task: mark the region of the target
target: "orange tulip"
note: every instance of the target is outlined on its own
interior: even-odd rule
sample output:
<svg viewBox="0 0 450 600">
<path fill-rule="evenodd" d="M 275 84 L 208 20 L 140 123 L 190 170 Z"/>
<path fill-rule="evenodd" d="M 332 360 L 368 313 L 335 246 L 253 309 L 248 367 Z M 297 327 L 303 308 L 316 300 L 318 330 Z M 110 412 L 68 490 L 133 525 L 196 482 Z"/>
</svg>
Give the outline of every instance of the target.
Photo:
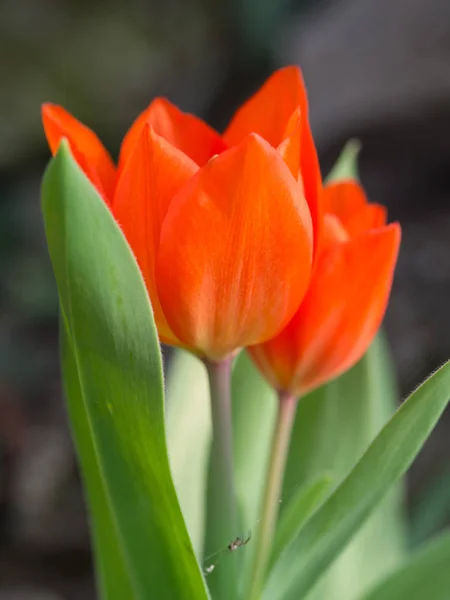
<svg viewBox="0 0 450 600">
<path fill-rule="evenodd" d="M 108 205 L 132 248 L 146 283 L 160 337 L 163 342 L 188 348 L 201 355 L 217 361 L 241 347 L 259 343 L 274 336 L 290 321 L 307 289 L 320 225 L 320 175 L 316 153 L 308 123 L 306 96 L 299 69 L 288 67 L 275 73 L 255 96 L 238 111 L 223 137 L 195 116 L 183 113 L 165 99 L 158 98 L 139 116 L 124 138 L 117 168 L 95 134 L 60 107 L 49 104 L 43 106 L 43 123 L 51 151 L 55 153 L 62 137 L 68 139 L 74 158 Z"/>
<path fill-rule="evenodd" d="M 249 349 L 251 356 L 269 382 L 278 390 L 296 396 L 303 395 L 343 373 L 358 361 L 368 348 L 378 329 L 384 315 L 388 300 L 399 248 L 401 233 L 399 224 L 385 225 L 386 211 L 382 206 L 368 203 L 361 187 L 354 180 L 327 185 L 323 190 L 324 218 L 319 257 L 307 293 L 292 320 L 279 334 L 270 340 Z"/>
</svg>

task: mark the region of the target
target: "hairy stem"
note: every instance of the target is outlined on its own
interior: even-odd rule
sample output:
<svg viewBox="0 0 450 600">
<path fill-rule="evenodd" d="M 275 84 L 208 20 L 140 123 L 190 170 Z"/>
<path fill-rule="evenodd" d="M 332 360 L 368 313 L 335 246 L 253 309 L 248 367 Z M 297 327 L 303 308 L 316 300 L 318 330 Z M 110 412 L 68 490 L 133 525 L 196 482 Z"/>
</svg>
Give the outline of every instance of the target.
<svg viewBox="0 0 450 600">
<path fill-rule="evenodd" d="M 231 358 L 227 358 L 219 362 L 205 361 L 209 379 L 213 436 L 211 450 L 208 492 L 208 502 L 206 540 L 206 555 L 226 547 L 238 534 L 238 528 L 234 475 L 231 404 Z M 237 564 L 234 556 L 228 556 L 208 577 L 208 585 L 213 593 L 213 597 L 222 600 L 234 600 L 237 596 Z"/>
<path fill-rule="evenodd" d="M 292 428 L 294 422 L 297 404 L 296 397 L 280 392 L 279 399 L 277 420 L 272 440 L 269 463 L 265 486 L 259 517 L 259 525 L 255 541 L 255 550 L 253 555 L 247 592 L 244 596 L 246 600 L 259 600 L 262 592 L 274 537 L 285 468 Z"/>
</svg>

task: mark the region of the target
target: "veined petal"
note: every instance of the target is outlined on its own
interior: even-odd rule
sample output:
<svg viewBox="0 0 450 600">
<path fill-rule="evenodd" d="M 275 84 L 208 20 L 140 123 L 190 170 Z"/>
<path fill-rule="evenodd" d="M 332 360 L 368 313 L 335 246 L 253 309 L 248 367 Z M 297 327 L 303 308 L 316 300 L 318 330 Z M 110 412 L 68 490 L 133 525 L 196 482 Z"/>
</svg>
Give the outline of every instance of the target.
<svg viewBox="0 0 450 600">
<path fill-rule="evenodd" d="M 211 160 L 173 199 L 162 227 L 156 270 L 156 278 L 161 304 L 170 326 L 180 340 L 211 358 L 219 358 L 240 347 L 266 340 L 280 330 L 292 316 L 304 295 L 310 277 L 312 246 L 312 230 L 309 210 L 298 185 L 278 152 L 258 136 L 252 134 L 240 145 Z"/>
<path fill-rule="evenodd" d="M 195 173 L 198 169 L 197 165 L 183 153 L 157 134 L 147 124 L 142 127 L 139 137 L 123 170 L 120 175 L 113 204 L 113 212 L 134 253 L 143 275 L 151 300 L 159 335 L 164 342 L 178 345 L 178 340 L 168 325 L 161 307 L 155 281 L 155 263 L 161 226 L 171 200 L 180 189 Z"/>
<path fill-rule="evenodd" d="M 113 195 L 116 178 L 115 169 L 112 159 L 95 133 L 76 119 L 62 107 L 54 104 L 47 103 L 42 106 L 42 118 L 45 132 L 52 154 L 55 154 L 62 138 L 67 138 L 75 159 L 91 181 L 109 204 Z"/>
<path fill-rule="evenodd" d="M 346 243 L 335 245 L 321 255 L 306 296 L 300 308 L 288 326 L 274 339 L 250 351 L 256 362 L 277 387 L 282 387 L 299 394 L 303 394 L 338 376 L 357 362 L 368 348 L 378 329 L 386 309 L 399 247 L 401 233 L 399 224 L 392 224 L 380 229 L 368 231 Z"/>
<path fill-rule="evenodd" d="M 300 169 L 303 185 L 304 194 L 310 209 L 314 233 L 314 256 L 317 257 L 321 233 L 322 221 L 321 194 L 322 186 L 320 168 L 316 150 L 308 119 L 308 105 L 306 91 L 300 69 L 294 65 L 277 70 L 264 84 L 236 113 L 224 134 L 225 141 L 230 145 L 235 145 L 251 133 L 259 134 L 274 147 L 283 146 L 288 126 L 294 112 L 299 109 L 301 121 L 299 126 L 300 132 Z M 292 172 L 291 159 L 288 160 Z"/>
<path fill-rule="evenodd" d="M 195 116 L 181 111 L 167 100 L 163 98 L 156 98 L 137 118 L 124 138 L 121 149 L 119 164 L 119 169 L 122 169 L 136 142 L 144 125 L 149 124 L 155 132 L 184 153 L 200 166 L 204 165 L 211 157 L 224 151 L 227 146 L 218 133 L 203 121 Z"/>
</svg>

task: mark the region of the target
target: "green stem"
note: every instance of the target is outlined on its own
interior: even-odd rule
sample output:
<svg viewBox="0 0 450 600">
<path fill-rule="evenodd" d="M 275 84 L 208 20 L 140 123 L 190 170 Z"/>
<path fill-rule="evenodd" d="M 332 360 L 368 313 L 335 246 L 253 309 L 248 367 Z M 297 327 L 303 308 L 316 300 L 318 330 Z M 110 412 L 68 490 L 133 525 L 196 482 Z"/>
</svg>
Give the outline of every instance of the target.
<svg viewBox="0 0 450 600">
<path fill-rule="evenodd" d="M 205 556 L 223 549 L 238 535 L 236 497 L 235 493 L 232 428 L 231 401 L 231 370 L 232 358 L 226 358 L 220 362 L 204 361 L 207 369 L 210 389 L 212 425 L 213 433 L 211 451 L 208 493 L 208 503 Z M 208 585 L 213 593 L 213 597 L 225 600 L 232 600 L 237 597 L 237 564 L 234 556 L 229 556 L 208 577 Z"/>
<path fill-rule="evenodd" d="M 282 487 L 292 428 L 294 422 L 298 398 L 280 391 L 279 398 L 277 420 L 272 440 L 269 464 L 262 503 L 259 517 L 259 525 L 255 542 L 255 550 L 253 555 L 247 594 L 243 597 L 247 600 L 259 600 L 262 592 L 274 537 L 279 507 L 279 500 L 282 494 Z"/>
</svg>

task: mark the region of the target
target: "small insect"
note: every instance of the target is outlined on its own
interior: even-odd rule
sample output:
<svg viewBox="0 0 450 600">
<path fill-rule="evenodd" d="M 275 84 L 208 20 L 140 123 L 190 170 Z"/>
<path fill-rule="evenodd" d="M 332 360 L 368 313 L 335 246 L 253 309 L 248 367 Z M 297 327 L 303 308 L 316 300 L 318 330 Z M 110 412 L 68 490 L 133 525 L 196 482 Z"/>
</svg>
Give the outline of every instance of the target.
<svg viewBox="0 0 450 600">
<path fill-rule="evenodd" d="M 244 546 L 250 542 L 252 535 L 252 533 L 250 529 L 246 538 L 237 537 L 236 539 L 229 543 L 227 547 L 230 552 L 236 551 L 240 547 Z"/>
<path fill-rule="evenodd" d="M 236 538 L 227 545 L 228 546 L 210 556 L 205 560 L 209 560 L 216 557 L 216 561 L 215 564 L 211 564 L 204 569 L 204 574 L 209 575 L 215 568 L 219 563 L 225 551 L 233 552 L 249 543 L 250 539 L 251 541 L 252 533 L 250 529 L 246 537 L 244 538 L 238 537 Z"/>
</svg>

